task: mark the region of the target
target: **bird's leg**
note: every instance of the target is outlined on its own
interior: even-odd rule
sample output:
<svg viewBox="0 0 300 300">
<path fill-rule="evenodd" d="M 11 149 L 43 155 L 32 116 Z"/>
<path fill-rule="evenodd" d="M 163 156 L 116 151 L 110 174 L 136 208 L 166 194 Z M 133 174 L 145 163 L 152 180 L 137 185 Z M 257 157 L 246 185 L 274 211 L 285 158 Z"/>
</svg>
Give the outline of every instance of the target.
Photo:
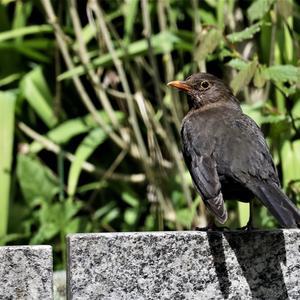
<svg viewBox="0 0 300 300">
<path fill-rule="evenodd" d="M 195 229 L 197 231 L 210 231 L 215 230 L 216 226 L 213 218 L 211 215 L 207 215 L 207 221 L 208 219 L 207 226 L 203 227 L 200 227 L 196 226 Z"/>
<path fill-rule="evenodd" d="M 210 213 L 207 217 L 208 221 L 208 225 L 204 227 L 197 227 L 196 225 L 195 230 L 198 231 L 222 231 L 229 230 L 229 228 L 227 227 L 220 227 L 216 225 L 214 219 L 212 215 L 211 217 Z"/>
</svg>

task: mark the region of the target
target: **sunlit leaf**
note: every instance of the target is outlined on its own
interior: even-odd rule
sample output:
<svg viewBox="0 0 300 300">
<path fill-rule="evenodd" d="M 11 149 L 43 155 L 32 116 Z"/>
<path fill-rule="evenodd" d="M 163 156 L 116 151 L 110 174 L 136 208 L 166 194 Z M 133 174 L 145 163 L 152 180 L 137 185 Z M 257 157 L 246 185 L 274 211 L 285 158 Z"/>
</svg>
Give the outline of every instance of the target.
<svg viewBox="0 0 300 300">
<path fill-rule="evenodd" d="M 192 204 L 191 208 L 183 208 L 176 211 L 176 218 L 179 223 L 188 228 L 191 228 L 192 223 L 195 216 L 196 210 L 201 200 L 199 196 L 198 195 Z"/>
<path fill-rule="evenodd" d="M 235 58 L 231 60 L 226 64 L 229 66 L 240 71 L 241 70 L 246 68 L 248 64 L 246 61 L 239 58 Z"/>
<path fill-rule="evenodd" d="M 98 209 L 97 209 L 93 215 L 93 220 L 94 218 L 97 222 L 97 220 L 102 218 L 103 216 L 107 214 L 115 208 L 116 204 L 112 201 L 110 202 L 106 202 L 108 203 L 104 205 Z"/>
<path fill-rule="evenodd" d="M 74 137 L 83 133 L 85 133 L 94 128 L 98 126 L 92 116 L 89 114 L 84 117 L 77 118 L 68 120 L 62 123 L 56 127 L 50 130 L 46 135 L 50 140 L 57 144 L 61 145 L 70 141 Z M 35 140 L 30 146 L 30 150 L 32 153 L 36 153 L 42 150 L 45 147 Z M 109 119 L 105 111 L 98 111 L 99 114 L 103 121 L 109 124 Z M 124 114 L 119 111 L 114 111 L 116 117 L 120 122 L 124 118 Z"/>
<path fill-rule="evenodd" d="M 246 226 L 249 220 L 250 214 L 250 205 L 249 203 L 245 203 L 240 201 L 238 201 L 238 205 L 239 219 L 239 223 L 240 227 Z"/>
<path fill-rule="evenodd" d="M 226 36 L 226 37 L 231 43 L 239 42 L 243 41 L 247 39 L 251 39 L 254 35 L 256 33 L 260 31 L 261 24 L 259 23 L 257 23 L 249 27 L 247 27 L 243 30 L 242 31 L 233 33 Z"/>
<path fill-rule="evenodd" d="M 8 85 L 15 81 L 20 79 L 22 76 L 22 74 L 20 73 L 14 73 L 16 74 L 11 74 L 5 77 L 0 80 L 0 87 L 2 87 L 6 85 Z"/>
<path fill-rule="evenodd" d="M 138 212 L 137 210 L 132 208 L 129 208 L 125 210 L 124 217 L 125 222 L 129 225 L 134 225 L 136 223 L 138 216 Z"/>
<path fill-rule="evenodd" d="M 125 3 L 123 5 L 124 14 L 125 18 L 124 22 L 125 38 L 126 41 L 129 42 L 134 29 L 134 23 L 135 23 L 139 5 L 140 0 L 128 0 L 130 1 L 125 1 Z"/>
<path fill-rule="evenodd" d="M 247 12 L 248 17 L 251 22 L 261 19 L 267 12 L 269 12 L 271 6 L 274 2 L 276 0 L 254 0 L 248 9 Z"/>
<path fill-rule="evenodd" d="M 233 79 L 231 83 L 231 86 L 233 90 L 234 94 L 235 94 L 244 87 L 248 85 L 252 79 L 255 73 L 257 66 L 257 61 L 255 60 L 250 63 L 237 74 Z"/>
<path fill-rule="evenodd" d="M 139 202 L 140 202 L 137 197 L 132 194 L 127 192 L 123 192 L 122 195 L 123 200 L 128 204 L 133 207 L 135 207 L 139 206 Z"/>
<path fill-rule="evenodd" d="M 10 191 L 12 168 L 13 153 L 14 133 L 15 105 L 16 99 L 16 95 L 10 91 L 4 92 L 0 91 L 0 238 L 6 234 L 9 211 Z"/>
<path fill-rule="evenodd" d="M 213 13 L 204 9 L 199 9 L 199 15 L 201 15 L 201 18 L 205 24 L 216 25 L 217 23 L 217 21 Z"/>
<path fill-rule="evenodd" d="M 271 80 L 284 82 L 289 81 L 299 82 L 300 80 L 300 68 L 293 65 L 274 65 L 264 69 L 263 74 L 266 78 Z"/>
<path fill-rule="evenodd" d="M 114 208 L 105 215 L 101 220 L 101 224 L 108 224 L 114 220 L 120 215 L 120 211 L 119 208 L 116 207 Z"/>
<path fill-rule="evenodd" d="M 266 83 L 267 79 L 265 75 L 264 73 L 263 75 L 264 68 L 260 66 L 257 67 L 259 68 L 257 68 L 255 73 L 253 82 L 256 87 L 258 88 L 262 88 Z"/>
<path fill-rule="evenodd" d="M 68 189 L 67 191 L 69 196 L 73 196 L 75 193 L 77 185 L 81 171 L 82 165 L 89 157 L 93 153 L 97 147 L 105 141 L 108 135 L 100 128 L 96 128 L 91 131 L 83 140 L 78 147 L 75 153 L 75 159 L 72 163 L 70 169 L 68 177 Z"/>
<path fill-rule="evenodd" d="M 44 201 L 50 201 L 59 191 L 59 187 L 57 178 L 53 174 L 49 168 L 41 163 L 38 159 L 21 154 L 19 154 L 17 161 L 17 174 L 23 195 L 29 205 L 33 205 L 36 199 L 41 199 Z"/>
<path fill-rule="evenodd" d="M 286 187 L 289 183 L 291 181 L 300 179 L 300 155 L 299 157 L 300 149 L 300 140 L 297 140 L 293 142 L 286 140 L 283 144 L 282 148 L 281 149 L 281 157 L 283 180 L 284 186 Z"/>
<path fill-rule="evenodd" d="M 54 113 L 52 102 L 53 102 L 51 93 L 50 93 L 48 85 L 40 67 L 36 67 L 36 68 L 27 74 L 22 81 L 21 88 L 23 94 L 25 98 L 33 109 L 37 114 L 45 123 L 49 127 L 53 127 L 58 121 Z"/>
<path fill-rule="evenodd" d="M 38 230 L 29 243 L 34 244 L 42 243 L 51 239 L 56 236 L 59 232 L 63 232 L 65 236 L 65 234 L 76 232 L 79 229 L 80 221 L 78 218 L 74 218 L 75 214 L 79 211 L 82 206 L 82 203 L 78 201 L 72 201 L 70 198 L 62 202 L 51 203 L 43 202 L 41 208 L 38 212 L 38 216 L 40 225 Z"/>
<path fill-rule="evenodd" d="M 222 34 L 220 30 L 214 28 L 205 33 L 202 34 L 204 35 L 200 38 L 199 43 L 199 45 L 195 52 L 195 60 L 197 61 L 201 61 L 205 59 L 206 59 L 207 55 L 212 53 L 215 50 L 222 40 Z"/>
</svg>

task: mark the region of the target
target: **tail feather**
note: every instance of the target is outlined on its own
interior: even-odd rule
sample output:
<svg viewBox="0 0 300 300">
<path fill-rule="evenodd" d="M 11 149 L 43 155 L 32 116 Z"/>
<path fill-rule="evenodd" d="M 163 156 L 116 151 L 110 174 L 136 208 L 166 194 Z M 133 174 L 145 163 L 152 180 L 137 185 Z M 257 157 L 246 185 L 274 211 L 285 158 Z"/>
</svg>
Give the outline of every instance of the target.
<svg viewBox="0 0 300 300">
<path fill-rule="evenodd" d="M 275 183 L 268 183 L 262 184 L 261 182 L 255 186 L 250 188 L 252 191 L 259 199 L 269 210 L 273 216 L 277 219 L 282 227 L 287 228 L 295 228 L 299 227 L 300 223 L 300 211 L 295 205 L 280 189 Z"/>
<path fill-rule="evenodd" d="M 208 199 L 205 200 L 205 204 L 207 208 L 215 217 L 221 224 L 224 224 L 227 220 L 228 216 L 227 211 L 225 207 L 222 193 L 220 192 L 216 197 Z"/>
</svg>

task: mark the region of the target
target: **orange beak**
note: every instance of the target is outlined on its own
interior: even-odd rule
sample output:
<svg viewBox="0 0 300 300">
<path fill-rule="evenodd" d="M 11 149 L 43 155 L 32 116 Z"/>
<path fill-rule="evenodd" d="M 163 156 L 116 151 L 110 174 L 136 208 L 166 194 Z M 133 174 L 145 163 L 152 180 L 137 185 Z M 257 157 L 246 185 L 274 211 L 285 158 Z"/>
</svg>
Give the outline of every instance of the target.
<svg viewBox="0 0 300 300">
<path fill-rule="evenodd" d="M 168 83 L 167 86 L 170 86 L 178 89 L 182 91 L 187 92 L 191 90 L 191 88 L 187 83 L 186 85 L 185 81 L 172 81 Z"/>
</svg>

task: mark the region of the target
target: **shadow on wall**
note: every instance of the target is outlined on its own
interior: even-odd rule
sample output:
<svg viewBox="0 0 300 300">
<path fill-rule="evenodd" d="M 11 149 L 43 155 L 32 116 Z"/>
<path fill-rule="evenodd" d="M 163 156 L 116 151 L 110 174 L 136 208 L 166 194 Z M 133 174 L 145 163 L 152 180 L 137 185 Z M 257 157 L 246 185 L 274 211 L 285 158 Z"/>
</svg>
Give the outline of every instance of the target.
<svg viewBox="0 0 300 300">
<path fill-rule="evenodd" d="M 228 299 L 229 295 L 235 294 L 231 283 L 233 276 L 242 276 L 247 280 L 251 293 L 251 298 L 256 299 L 288 299 L 288 295 L 281 268 L 281 263 L 286 263 L 285 239 L 282 231 L 271 232 L 260 235 L 254 232 L 237 232 L 236 234 L 223 232 L 208 232 L 207 234 L 211 253 L 213 257 L 214 264 L 220 287 L 222 293 L 224 298 Z M 231 274 L 228 268 L 228 255 L 225 255 L 222 239 L 224 237 L 234 252 L 241 268 L 238 270 L 234 269 L 235 274 Z M 227 256 L 227 265 L 226 260 L 225 256 Z"/>
</svg>

